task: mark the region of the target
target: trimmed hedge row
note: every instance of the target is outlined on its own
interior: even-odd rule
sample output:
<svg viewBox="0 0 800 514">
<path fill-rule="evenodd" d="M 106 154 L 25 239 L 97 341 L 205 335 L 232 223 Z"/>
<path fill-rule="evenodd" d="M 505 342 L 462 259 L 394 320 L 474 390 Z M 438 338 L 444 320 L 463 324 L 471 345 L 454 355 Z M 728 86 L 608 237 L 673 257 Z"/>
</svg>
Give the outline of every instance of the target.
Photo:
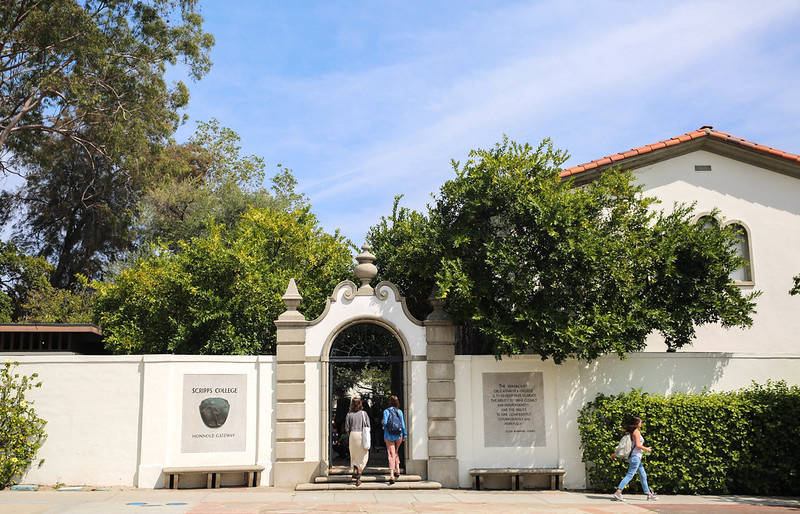
<svg viewBox="0 0 800 514">
<path fill-rule="evenodd" d="M 583 452 L 582 460 L 586 462 L 590 482 L 597 490 L 612 491 L 627 471 L 627 461 L 610 457 L 622 433 L 621 425 L 634 415 L 643 418 L 642 433 L 646 446 L 653 446 L 653 452 L 644 458 L 649 484 L 657 492 L 679 494 L 739 494 L 784 495 L 797 494 L 800 489 L 800 388 L 779 381 L 731 392 L 691 394 L 677 393 L 668 396 L 644 393 L 638 390 L 613 396 L 600 395 L 581 409 L 578 420 Z M 627 487 L 641 490 L 637 477 Z"/>
</svg>

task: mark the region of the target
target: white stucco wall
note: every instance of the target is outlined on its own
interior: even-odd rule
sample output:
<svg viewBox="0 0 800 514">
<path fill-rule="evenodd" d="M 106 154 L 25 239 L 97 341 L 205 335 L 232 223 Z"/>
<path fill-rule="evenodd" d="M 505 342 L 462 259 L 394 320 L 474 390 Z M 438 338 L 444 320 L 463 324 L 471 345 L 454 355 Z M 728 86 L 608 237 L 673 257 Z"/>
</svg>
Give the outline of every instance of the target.
<svg viewBox="0 0 800 514">
<path fill-rule="evenodd" d="M 647 195 L 661 198 L 661 208 L 670 209 L 675 202 L 689 203 L 696 202 L 697 214 L 708 214 L 716 206 L 725 220 L 740 222 L 750 230 L 754 286 L 741 286 L 744 291 L 761 290 L 762 294 L 757 300 L 757 312 L 752 329 L 725 329 L 717 325 L 707 325 L 698 329 L 696 342 L 685 350 L 707 352 L 754 352 L 797 353 L 800 349 L 800 296 L 791 297 L 788 293 L 793 284 L 792 278 L 800 272 L 800 180 L 705 151 L 698 151 L 636 170 L 635 175 L 643 185 Z M 665 349 L 662 338 L 654 333 L 649 340 L 649 351 L 661 351 Z M 694 165 L 711 165 L 712 172 L 695 172 Z"/>
<path fill-rule="evenodd" d="M 630 355 L 625 361 L 613 356 L 604 357 L 589 364 L 572 361 L 560 365 L 532 356 L 517 356 L 496 361 L 493 356 L 457 356 L 456 361 L 457 415 L 459 481 L 460 487 L 471 487 L 470 467 L 561 467 L 567 470 L 565 487 L 575 489 L 586 488 L 585 468 L 582 462 L 577 418 L 579 410 L 600 393 L 611 394 L 625 393 L 638 388 L 650 393 L 670 394 L 678 392 L 726 391 L 749 387 L 753 381 L 763 384 L 768 380 L 785 380 L 791 385 L 800 385 L 800 355 L 701 353 L 661 353 L 643 352 Z M 512 448 L 484 447 L 482 372 L 542 372 L 544 377 L 545 414 L 547 447 Z"/>
<path fill-rule="evenodd" d="M 33 400 L 37 415 L 48 422 L 45 428 L 48 437 L 36 457 L 46 461 L 41 468 L 34 467 L 25 478 L 31 483 L 64 484 L 132 485 L 136 479 L 142 402 L 141 391 L 142 375 L 141 356 L 107 358 L 108 357 L 35 355 L 31 356 L 9 356 L 13 360 L 21 363 L 16 372 L 28 375 L 38 373 L 43 386 L 27 393 L 26 398 Z"/>
<path fill-rule="evenodd" d="M 164 487 L 161 469 L 167 466 L 211 464 L 260 464 L 266 467 L 261 485 L 273 484 L 274 436 L 274 357 L 198 356 L 22 356 L 12 356 L 20 363 L 18 373 L 39 373 L 44 386 L 29 394 L 38 415 L 47 420 L 48 438 L 38 456 L 45 459 L 43 467 L 31 469 L 24 479 L 27 483 L 113 486 Z M 800 385 L 800 354 L 748 354 L 696 352 L 644 352 L 631 355 L 624 361 L 610 355 L 589 364 L 571 361 L 559 366 L 534 356 L 519 356 L 498 361 L 491 356 L 456 356 L 455 365 L 457 449 L 460 487 L 470 487 L 470 467 L 555 466 L 566 468 L 565 487 L 579 489 L 586 487 L 584 466 L 581 461 L 577 416 L 581 407 L 600 393 L 615 394 L 638 388 L 650 393 L 700 392 L 704 390 L 734 390 L 770 380 L 785 380 L 791 385 Z M 184 374 L 247 374 L 247 445 L 244 452 L 181 454 L 181 400 Z M 505 448 L 484 446 L 482 373 L 496 372 L 539 372 L 543 374 L 544 411 L 547 443 L 544 447 Z M 410 409 L 410 424 L 418 434 L 410 441 L 413 459 L 427 460 L 426 374 L 424 361 L 411 362 L 411 387 L 414 404 Z M 309 452 L 319 453 L 319 381 L 309 372 L 308 385 L 316 399 L 309 398 L 307 429 Z M 322 364 L 309 364 L 313 371 Z"/>
<path fill-rule="evenodd" d="M 38 415 L 47 421 L 46 430 L 48 436 L 38 455 L 46 460 L 42 467 L 30 470 L 25 479 L 33 483 L 82 485 L 119 485 L 145 487 L 164 487 L 164 478 L 161 473 L 164 467 L 218 463 L 235 464 L 260 464 L 266 467 L 261 483 L 269 484 L 272 462 L 272 444 L 274 400 L 274 356 L 223 356 L 217 357 L 158 355 L 137 356 L 13 355 L 11 359 L 20 363 L 17 372 L 27 374 L 38 373 L 43 386 L 28 393 Z M 183 394 L 184 374 L 247 375 L 246 449 L 240 452 L 202 453 L 181 453 Z"/>
</svg>

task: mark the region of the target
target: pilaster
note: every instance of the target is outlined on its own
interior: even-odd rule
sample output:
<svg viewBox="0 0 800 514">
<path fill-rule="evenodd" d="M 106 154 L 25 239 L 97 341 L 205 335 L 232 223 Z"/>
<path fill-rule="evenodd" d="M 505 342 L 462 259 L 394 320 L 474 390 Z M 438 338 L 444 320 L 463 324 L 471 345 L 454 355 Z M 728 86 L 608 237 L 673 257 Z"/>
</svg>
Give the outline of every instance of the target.
<svg viewBox="0 0 800 514">
<path fill-rule="evenodd" d="M 296 309 L 302 300 L 293 278 L 291 280 L 283 300 L 288 309 L 274 322 L 277 328 L 276 371 L 276 411 L 274 485 L 281 487 L 292 487 L 310 480 L 309 467 L 305 461 L 305 337 L 307 321 Z"/>
<path fill-rule="evenodd" d="M 442 308 L 443 302 L 436 300 L 431 300 L 434 310 L 425 322 L 427 347 L 426 356 L 427 365 L 428 419 L 428 479 L 439 483 L 448 488 L 455 488 L 459 487 L 456 438 L 455 375 L 454 357 L 455 353 L 455 328 Z"/>
</svg>

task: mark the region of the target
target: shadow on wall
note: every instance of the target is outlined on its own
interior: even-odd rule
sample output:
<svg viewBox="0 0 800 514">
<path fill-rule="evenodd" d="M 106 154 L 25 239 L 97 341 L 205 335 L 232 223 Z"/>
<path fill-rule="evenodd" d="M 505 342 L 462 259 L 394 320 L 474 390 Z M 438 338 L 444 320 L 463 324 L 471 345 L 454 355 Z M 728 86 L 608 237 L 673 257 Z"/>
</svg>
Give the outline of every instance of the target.
<svg viewBox="0 0 800 514">
<path fill-rule="evenodd" d="M 701 189 L 714 191 L 723 196 L 739 199 L 745 199 L 749 202 L 795 215 L 800 215 L 800 204 L 796 200 L 797 183 L 796 179 L 780 175 L 771 175 L 778 183 L 773 187 L 763 187 L 756 177 L 754 180 L 752 174 L 748 174 L 751 170 L 747 168 L 736 173 L 726 173 L 722 179 L 719 174 L 685 173 L 649 173 L 642 179 L 645 185 L 645 195 L 650 196 L 654 195 L 648 190 L 664 187 L 669 187 L 679 183 L 689 184 Z M 715 163 L 715 167 L 723 171 L 726 167 Z M 662 208 L 671 209 L 671 205 L 661 204 Z M 692 199 L 688 198 L 683 201 L 690 204 Z M 763 171 L 768 174 L 773 172 Z"/>
<path fill-rule="evenodd" d="M 606 356 L 591 363 L 582 365 L 579 370 L 584 397 L 593 397 L 598 393 L 615 394 L 641 388 L 644 392 L 653 393 L 670 394 L 678 392 L 687 393 L 700 393 L 706 390 L 712 390 L 722 377 L 726 368 L 729 364 L 732 354 L 728 353 L 648 353 L 630 354 L 624 361 L 615 356 Z"/>
</svg>

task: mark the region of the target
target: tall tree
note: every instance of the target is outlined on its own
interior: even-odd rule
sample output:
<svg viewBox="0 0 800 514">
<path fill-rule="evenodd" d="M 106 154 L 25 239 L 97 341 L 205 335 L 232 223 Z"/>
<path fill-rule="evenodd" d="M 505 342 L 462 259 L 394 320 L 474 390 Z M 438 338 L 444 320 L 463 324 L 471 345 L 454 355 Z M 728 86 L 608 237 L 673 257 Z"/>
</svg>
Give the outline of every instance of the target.
<svg viewBox="0 0 800 514">
<path fill-rule="evenodd" d="M 48 279 L 53 267 L 43 259 L 31 256 L 27 254 L 12 243 L 0 241 L 0 323 L 9 323 L 18 319 L 24 311 L 23 305 L 26 301 L 30 292 L 49 286 Z"/>
<path fill-rule="evenodd" d="M 307 199 L 294 191 L 296 181 L 288 169 L 281 169 L 272 180 L 272 192 L 264 188 L 265 166 L 262 158 L 253 155 L 241 156 L 240 136 L 232 130 L 219 124 L 215 118 L 208 122 L 200 123 L 196 132 L 186 144 L 169 146 L 155 162 L 153 174 L 160 178 L 148 187 L 140 205 L 140 215 L 137 221 L 140 243 L 159 242 L 173 243 L 206 234 L 209 220 L 229 228 L 235 225 L 243 213 L 251 207 L 290 210 L 307 206 Z"/>
<path fill-rule="evenodd" d="M 57 287 L 73 286 L 78 272 L 97 279 L 104 264 L 129 248 L 134 238 L 130 228 L 143 184 L 154 176 L 147 169 L 182 119 L 178 110 L 186 105 L 189 93 L 180 81 L 169 86 L 164 78 L 168 65 L 184 65 L 193 78 L 200 78 L 210 67 L 208 55 L 214 39 L 202 31 L 196 0 L 80 0 L 14 0 L 0 3 L 0 170 L 21 175 L 27 181 L 16 191 L 2 193 L 0 222 L 16 222 L 13 240 L 29 252 L 45 257 L 56 266 L 50 281 Z"/>
<path fill-rule="evenodd" d="M 424 319 L 431 310 L 429 299 L 434 292 L 435 273 L 438 269 L 440 251 L 434 249 L 433 231 L 428 219 L 424 214 L 400 206 L 401 197 L 396 195 L 391 216 L 382 217 L 378 224 L 369 229 L 367 239 L 376 257 L 379 273 L 375 281 L 388 280 L 395 284 L 404 295 L 410 312 L 419 319 Z"/>
<path fill-rule="evenodd" d="M 726 326 L 750 326 L 755 294 L 743 295 L 728 276 L 743 263 L 735 252 L 736 229 L 693 223 L 691 207 L 679 205 L 667 213 L 653 208 L 656 199 L 644 197 L 629 172 L 610 171 L 588 186 L 576 188 L 558 176 L 567 154 L 556 150 L 548 140 L 535 148 L 505 140 L 492 149 L 473 151 L 464 166 L 453 162 L 456 178 L 445 182 L 427 216 L 428 238 L 404 238 L 432 257 L 436 268 L 417 268 L 415 290 L 437 287 L 457 321 L 475 336 L 473 346 L 465 346 L 471 352 L 490 351 L 497 355 L 532 352 L 560 363 L 567 358 L 594 359 L 606 353 L 624 354 L 644 348 L 646 337 L 655 330 L 662 334 L 668 347 L 674 349 L 692 343 L 696 326 L 717 321 Z M 407 272 L 421 250 L 396 252 L 385 268 L 379 251 L 395 252 L 378 248 L 378 242 L 392 239 L 397 231 L 403 234 L 407 227 L 390 218 L 371 230 L 369 239 L 375 248 L 381 275 L 393 281 L 394 274 Z"/>
<path fill-rule="evenodd" d="M 0 3 L 0 153 L 0 170 L 7 171 L 13 168 L 13 157 L 27 154 L 44 135 L 57 134 L 82 148 L 92 161 L 97 155 L 109 156 L 119 165 L 123 155 L 133 160 L 141 149 L 170 135 L 181 120 L 177 110 L 187 104 L 187 88 L 180 82 L 167 86 L 164 77 L 167 65 L 185 65 L 192 78 L 200 78 L 210 67 L 209 53 L 214 37 L 203 32 L 196 0 L 9 0 Z M 24 170 L 14 169 L 16 173 L 24 174 Z"/>
<path fill-rule="evenodd" d="M 312 318 L 321 313 L 327 293 L 340 281 L 351 275 L 351 246 L 337 233 L 330 236 L 321 230 L 316 219 L 307 207 L 290 211 L 274 209 L 249 209 L 231 230 L 213 222 L 208 233 L 180 243 L 180 251 L 174 252 L 163 246 L 150 254 L 133 261 L 115 277 L 97 285 L 96 310 L 98 323 L 103 327 L 107 347 L 115 353 L 252 354 L 275 353 L 274 319 L 286 309 L 281 300 L 291 277 L 295 279 L 305 299 L 300 310 Z"/>
<path fill-rule="evenodd" d="M 49 280 L 54 287 L 68 287 L 74 285 L 78 274 L 83 274 L 93 279 L 99 278 L 105 264 L 130 248 L 133 241 L 132 226 L 136 202 L 139 196 L 140 178 L 118 172 L 118 168 L 102 155 L 91 158 L 71 139 L 57 136 L 45 138 L 34 151 L 24 157 L 28 171 L 24 184 L 15 191 L 4 193 L 17 216 L 14 220 L 13 241 L 31 253 L 45 258 L 55 266 Z"/>
<path fill-rule="evenodd" d="M 42 139 L 36 148 L 19 160 L 24 162 L 27 170 L 25 183 L 15 191 L 1 193 L 8 212 L 16 212 L 12 240 L 29 252 L 45 258 L 55 266 L 50 282 L 56 287 L 75 287 L 78 274 L 92 279 L 100 278 L 105 267 L 139 245 L 159 241 L 165 241 L 177 250 L 177 240 L 187 240 L 207 232 L 209 219 L 230 228 L 249 207 L 292 208 L 303 207 L 306 203 L 304 196 L 294 192 L 295 181 L 289 170 L 283 169 L 273 179 L 273 192 L 268 191 L 261 186 L 264 178 L 264 160 L 255 156 L 240 156 L 239 135 L 212 119 L 209 123 L 200 123 L 196 134 L 182 145 L 171 144 L 162 150 L 155 149 L 135 172 L 123 173 L 110 159 L 100 155 L 91 160 L 73 140 L 56 135 Z"/>
</svg>

